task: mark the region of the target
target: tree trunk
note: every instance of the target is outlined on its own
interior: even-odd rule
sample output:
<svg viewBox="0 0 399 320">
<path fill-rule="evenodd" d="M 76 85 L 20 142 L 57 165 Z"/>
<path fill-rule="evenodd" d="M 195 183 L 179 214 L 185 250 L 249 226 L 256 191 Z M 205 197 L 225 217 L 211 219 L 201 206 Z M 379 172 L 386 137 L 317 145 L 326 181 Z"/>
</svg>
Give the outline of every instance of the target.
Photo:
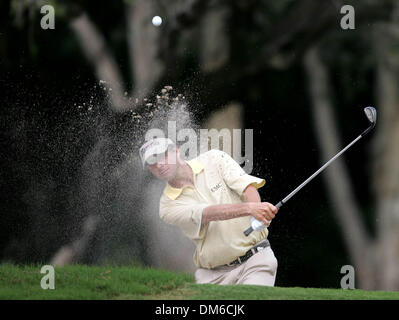
<svg viewBox="0 0 399 320">
<path fill-rule="evenodd" d="M 112 55 L 106 45 L 104 37 L 102 35 L 85 13 L 83 13 L 72 20 L 70 25 L 76 36 L 88 61 L 92 63 L 97 75 L 97 78 L 106 82 L 105 88 L 109 91 L 108 92 L 112 109 L 116 111 L 124 111 L 125 109 L 126 102 L 124 98 L 123 80 L 116 63 Z"/>
<path fill-rule="evenodd" d="M 231 13 L 229 9 L 225 7 L 220 7 L 208 12 L 205 15 L 201 23 L 201 40 L 200 53 L 201 69 L 205 72 L 211 72 L 224 66 L 228 61 L 230 54 L 230 46 L 229 42 L 227 21 Z"/>
<path fill-rule="evenodd" d="M 161 77 L 164 70 L 164 64 L 160 58 L 161 31 L 164 26 L 156 27 L 151 23 L 152 17 L 157 14 L 152 1 L 144 0 L 138 0 L 136 1 L 131 1 L 127 10 L 127 21 L 128 25 L 127 38 L 130 55 L 131 73 L 133 77 L 133 81 L 134 89 L 132 94 L 134 98 L 143 98 L 154 89 L 154 87 Z"/>
<path fill-rule="evenodd" d="M 356 202 L 345 163 L 342 158 L 338 158 L 323 174 L 326 184 L 329 196 L 332 202 L 333 210 L 336 216 L 340 228 L 343 234 L 344 239 L 351 260 L 354 265 L 358 282 L 358 287 L 364 289 L 371 289 L 375 286 L 372 266 L 373 264 L 373 251 L 370 246 L 371 244 L 360 216 L 361 215 Z M 323 164 L 344 147 L 340 142 L 334 121 L 333 107 L 328 74 L 328 70 L 321 60 L 318 48 L 314 47 L 309 50 L 305 56 L 305 68 L 309 78 L 309 87 L 313 108 L 315 133 L 321 149 L 321 156 Z"/>
<path fill-rule="evenodd" d="M 86 250 L 99 222 L 99 217 L 95 215 L 89 215 L 85 220 L 83 224 L 82 232 L 79 238 L 71 243 L 60 248 L 52 258 L 50 262 L 51 266 L 62 266 L 78 262 Z"/>
<path fill-rule="evenodd" d="M 388 290 L 399 290 L 399 168 L 399 55 L 397 49 L 399 38 L 399 24 L 380 24 L 376 29 L 374 40 L 377 56 L 377 108 L 379 112 L 378 132 L 374 147 L 374 187 L 376 196 L 378 212 L 377 223 L 377 235 L 379 242 L 379 248 L 380 277 L 381 289 Z"/>
</svg>

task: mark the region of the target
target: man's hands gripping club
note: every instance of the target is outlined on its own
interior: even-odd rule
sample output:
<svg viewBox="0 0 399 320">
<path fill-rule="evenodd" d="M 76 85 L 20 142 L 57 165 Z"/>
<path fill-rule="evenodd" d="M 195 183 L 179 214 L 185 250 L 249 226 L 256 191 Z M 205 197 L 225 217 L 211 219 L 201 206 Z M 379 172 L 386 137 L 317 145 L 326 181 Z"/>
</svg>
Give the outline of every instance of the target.
<svg viewBox="0 0 399 320">
<path fill-rule="evenodd" d="M 257 190 L 254 186 L 250 185 L 244 190 L 243 195 L 244 201 L 247 202 L 250 207 L 249 211 L 251 216 L 251 226 L 254 231 L 259 231 L 270 225 L 272 218 L 273 220 L 279 209 L 272 204 L 267 202 L 262 202 L 259 194 Z"/>
<path fill-rule="evenodd" d="M 275 206 L 270 203 L 266 202 L 249 202 L 248 205 L 250 206 L 251 220 L 251 224 L 253 224 L 253 219 L 257 220 L 259 223 L 258 229 L 262 223 L 266 226 L 270 225 L 272 218 L 273 220 L 276 214 L 277 214 L 278 210 Z"/>
</svg>

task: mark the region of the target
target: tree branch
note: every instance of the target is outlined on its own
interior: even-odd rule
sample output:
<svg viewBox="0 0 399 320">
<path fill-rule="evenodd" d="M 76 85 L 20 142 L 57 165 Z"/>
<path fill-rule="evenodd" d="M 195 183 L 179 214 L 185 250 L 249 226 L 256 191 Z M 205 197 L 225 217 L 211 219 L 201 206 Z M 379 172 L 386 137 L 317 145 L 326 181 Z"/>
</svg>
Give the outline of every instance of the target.
<svg viewBox="0 0 399 320">
<path fill-rule="evenodd" d="M 124 97 L 123 80 L 115 60 L 106 45 L 105 40 L 99 31 L 89 18 L 87 14 L 82 13 L 71 20 L 70 25 L 76 36 L 88 61 L 91 62 L 95 70 L 98 79 L 106 82 L 112 108 L 116 111 L 125 111 L 126 100 Z"/>
<path fill-rule="evenodd" d="M 127 6 L 127 20 L 128 26 L 127 39 L 130 57 L 131 73 L 133 80 L 134 89 L 132 91 L 132 97 L 140 99 L 144 97 L 155 88 L 154 87 L 162 76 L 165 69 L 164 63 L 160 57 L 161 29 L 152 25 L 151 20 L 156 11 L 152 1 L 141 0 L 130 2 Z"/>
<path fill-rule="evenodd" d="M 258 56 L 246 67 L 247 73 L 252 73 L 269 64 L 269 59 L 278 54 L 282 47 L 293 40 L 298 34 L 305 31 L 309 33 L 319 32 L 320 28 L 324 25 L 331 19 L 334 9 L 330 2 L 315 0 L 305 0 L 301 1 L 296 1 L 293 6 L 289 9 L 288 13 L 284 15 L 284 19 L 279 22 L 274 28 L 271 33 L 273 36 L 264 47 L 260 49 Z"/>
<path fill-rule="evenodd" d="M 340 9 L 345 3 L 340 0 L 328 1 L 310 0 L 296 1 L 279 24 L 277 24 L 271 33 L 273 36 L 260 50 L 258 55 L 245 69 L 247 74 L 253 74 L 266 67 L 279 68 L 287 68 L 298 60 L 318 39 L 329 31 L 339 27 L 340 16 Z M 360 6 L 355 6 L 356 2 L 352 1 L 356 8 L 356 24 L 357 26 L 363 23 L 369 24 L 376 21 L 388 19 L 391 9 L 387 4 L 374 1 L 366 1 Z M 285 54 L 282 49 L 286 45 L 294 41 L 299 35 L 302 41 L 298 41 L 298 45 Z"/>
<path fill-rule="evenodd" d="M 175 62 L 175 53 L 180 34 L 186 29 L 191 27 L 200 22 L 206 12 L 209 0 L 186 0 L 182 5 L 177 8 L 173 14 L 169 17 L 166 25 L 165 36 L 162 43 L 162 55 L 163 59 L 166 63 L 167 67 L 173 67 Z"/>
</svg>

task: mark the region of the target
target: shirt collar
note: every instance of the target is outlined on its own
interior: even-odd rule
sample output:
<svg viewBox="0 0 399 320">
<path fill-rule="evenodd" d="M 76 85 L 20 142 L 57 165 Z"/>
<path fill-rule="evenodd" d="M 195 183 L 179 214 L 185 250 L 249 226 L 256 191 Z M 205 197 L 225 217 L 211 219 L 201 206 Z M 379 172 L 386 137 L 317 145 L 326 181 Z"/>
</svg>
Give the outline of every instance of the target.
<svg viewBox="0 0 399 320">
<path fill-rule="evenodd" d="M 175 188 L 167 184 L 165 188 L 164 193 L 166 196 L 172 200 L 174 200 L 178 198 L 182 192 L 184 188 Z M 192 159 L 192 160 L 186 162 L 191 168 L 195 176 L 199 173 L 204 169 L 204 165 L 196 159 Z"/>
</svg>

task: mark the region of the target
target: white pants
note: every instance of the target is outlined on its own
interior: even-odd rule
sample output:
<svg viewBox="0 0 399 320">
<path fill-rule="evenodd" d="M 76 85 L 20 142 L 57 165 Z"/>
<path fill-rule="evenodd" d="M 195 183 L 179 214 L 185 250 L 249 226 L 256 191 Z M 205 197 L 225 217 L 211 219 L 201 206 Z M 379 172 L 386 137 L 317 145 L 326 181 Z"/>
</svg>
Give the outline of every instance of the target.
<svg viewBox="0 0 399 320">
<path fill-rule="evenodd" d="M 234 284 L 246 284 L 255 285 L 274 286 L 277 270 L 277 260 L 270 246 L 258 252 L 252 256 L 242 264 L 233 266 L 221 266 L 211 269 L 199 268 L 195 273 L 196 283 L 201 284 L 207 283 L 227 285 Z"/>
</svg>

